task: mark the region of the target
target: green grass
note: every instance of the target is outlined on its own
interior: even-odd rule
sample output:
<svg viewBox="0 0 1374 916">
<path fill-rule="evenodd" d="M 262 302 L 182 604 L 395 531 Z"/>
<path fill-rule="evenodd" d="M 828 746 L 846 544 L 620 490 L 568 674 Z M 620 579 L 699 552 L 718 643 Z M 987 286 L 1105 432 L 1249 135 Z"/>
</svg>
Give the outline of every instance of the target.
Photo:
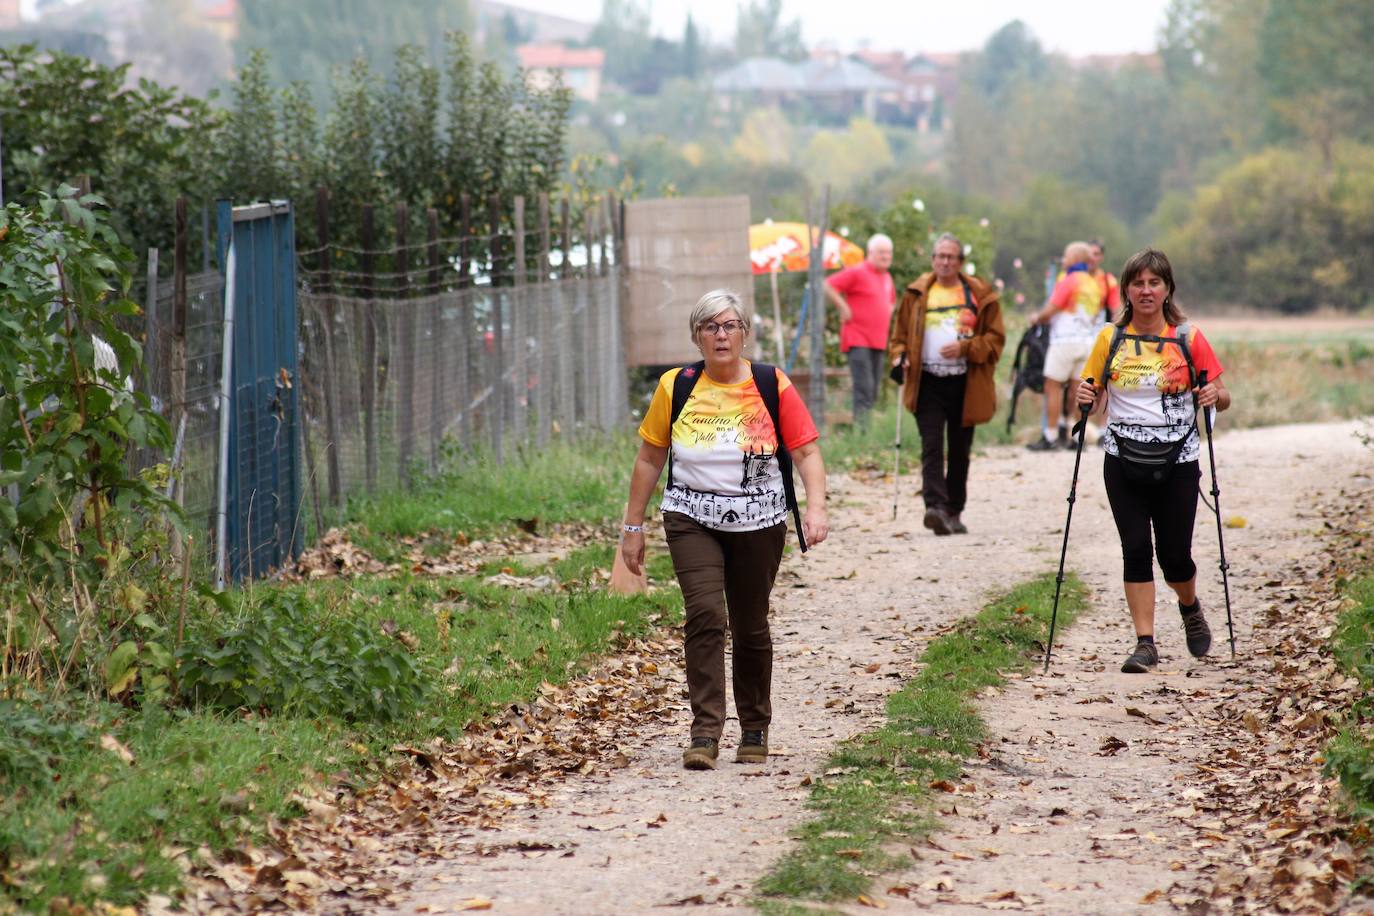
<svg viewBox="0 0 1374 916">
<path fill-rule="evenodd" d="M 0 730 L 11 740 L 15 723 L 34 723 L 24 745 L 34 751 L 25 767 L 7 765 L 17 759 L 13 744 L 0 754 L 0 910 L 45 911 L 60 898 L 92 908 L 98 901 L 135 906 L 149 894 L 174 892 L 182 877 L 175 851 L 206 846 L 219 853 L 247 840 L 262 840 L 265 820 L 299 814 L 289 797 L 310 780 L 364 784 L 375 778 L 391 746 L 460 734 L 465 725 L 511 703 L 532 701 L 544 681 L 562 683 L 625 639 L 677 621 L 682 610 L 675 587 L 660 588 L 650 595 L 623 597 L 606 594 L 601 584 L 581 585 L 609 561 L 609 546 L 574 552 L 552 569 L 570 588 L 533 592 L 506 590 L 472 578 L 416 578 L 337 580 L 285 586 L 257 586 L 236 596 L 248 603 L 276 596 L 293 600 L 321 623 L 336 615 L 415 636 L 413 654 L 430 687 L 429 699 L 409 717 L 392 723 L 344 723 L 328 716 L 312 718 L 156 708 L 144 712 L 40 694 L 0 707 Z M 132 766 L 98 744 L 102 734 L 118 739 L 134 756 Z M 649 570 L 660 586 L 672 584 L 664 556 L 652 556 Z"/>
<path fill-rule="evenodd" d="M 389 492 L 374 498 L 359 498 L 351 502 L 346 520 L 353 525 L 360 545 L 385 557 L 395 551 L 397 538 L 433 533 L 482 537 L 515 531 L 514 519 L 537 519 L 541 525 L 556 522 L 603 522 L 619 516 L 626 499 L 630 471 L 638 445 L 638 438 L 629 429 L 609 436 L 596 435 L 577 442 L 552 444 L 542 449 L 529 448 L 500 464 L 482 454 L 456 463 L 449 470 L 422 480 L 410 491 Z"/>
<path fill-rule="evenodd" d="M 1360 680 L 1365 695 L 1348 713 L 1346 723 L 1328 748 L 1326 754 L 1328 768 L 1339 778 L 1351 811 L 1359 821 L 1374 827 L 1374 708 L 1369 701 L 1374 685 L 1374 568 L 1370 568 L 1346 583 L 1343 590 L 1350 603 L 1340 618 L 1333 640 L 1334 654 L 1342 670 Z"/>
<path fill-rule="evenodd" d="M 979 689 L 1004 683 L 1005 672 L 1025 670 L 1039 660 L 1048 626 L 1055 585 L 1048 575 L 1016 587 L 932 642 L 922 656 L 922 672 L 887 700 L 887 723 L 839 746 L 825 769 L 839 774 L 817 779 L 807 805 L 815 815 L 795 832 L 796 845 L 755 888 L 766 906 L 798 905 L 800 901 L 850 901 L 869 890 L 874 874 L 899 868 L 906 860 L 890 851 L 895 842 L 925 836 L 937 826 L 930 813 L 933 781 L 957 778 L 963 760 L 973 754 L 987 731 L 972 702 Z M 1068 578 L 1059 606 L 1059 626 L 1068 626 L 1086 605 L 1086 590 L 1076 577 Z"/>
</svg>

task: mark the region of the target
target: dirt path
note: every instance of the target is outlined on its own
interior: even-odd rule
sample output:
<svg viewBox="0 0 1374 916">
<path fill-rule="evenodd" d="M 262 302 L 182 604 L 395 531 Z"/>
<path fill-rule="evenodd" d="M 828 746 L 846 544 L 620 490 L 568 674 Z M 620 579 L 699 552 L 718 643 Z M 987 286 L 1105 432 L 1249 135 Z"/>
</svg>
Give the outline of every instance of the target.
<svg viewBox="0 0 1374 916">
<path fill-rule="evenodd" d="M 723 763 L 716 772 L 686 773 L 678 765 L 689 717 L 680 687 L 667 691 L 668 715 L 652 715 L 616 736 L 622 765 L 560 782 L 535 806 L 522 807 L 489 827 L 455 826 L 429 843 L 429 858 L 398 877 L 409 893 L 392 899 L 403 912 L 444 912 L 470 905 L 508 913 L 632 913 L 669 905 L 738 906 L 787 846 L 787 832 L 805 817 L 803 778 L 819 772 L 835 743 L 882 721 L 882 699 L 913 673 L 913 661 L 934 630 L 981 607 L 989 596 L 1015 582 L 1055 569 L 1071 458 L 997 447 L 974 459 L 967 537 L 936 539 L 920 528 L 918 500 L 905 495 L 900 519 L 890 522 L 891 489 L 882 481 L 833 480 L 835 531 L 830 542 L 806 557 L 787 560 L 775 597 L 774 757 L 761 768 Z M 1209 716 L 1224 702 L 1240 702 L 1249 669 L 1230 663 L 1216 565 L 1216 531 L 1210 514 L 1199 514 L 1197 545 L 1202 590 L 1217 641 L 1212 660 L 1194 662 L 1185 654 L 1175 613 L 1161 595 L 1158 633 L 1164 662 L 1155 676 L 1131 677 L 1117 673 L 1132 638 L 1120 594 L 1119 549 L 1101 485 L 1099 451 L 1086 452 L 1068 560 L 1090 585 L 1096 609 L 1063 635 L 1050 676 L 1030 675 L 982 704 L 993 736 L 987 759 L 968 766 L 959 791 L 941 802 L 944 828 L 907 874 L 881 877 L 888 908 L 993 909 L 1026 908 L 1081 912 L 1122 912 L 1188 904 L 1228 847 L 1221 822 L 1205 816 L 1205 793 L 1190 782 L 1194 763 L 1220 740 Z M 1238 432 L 1219 438 L 1223 514 L 1244 517 L 1246 526 L 1226 531 L 1241 661 L 1256 647 L 1255 612 L 1274 571 L 1319 554 L 1319 522 L 1309 508 L 1371 461 L 1347 423 Z M 728 723 L 722 758 L 731 758 L 738 725 Z M 660 669 L 656 676 L 680 685 L 681 671 Z"/>
</svg>

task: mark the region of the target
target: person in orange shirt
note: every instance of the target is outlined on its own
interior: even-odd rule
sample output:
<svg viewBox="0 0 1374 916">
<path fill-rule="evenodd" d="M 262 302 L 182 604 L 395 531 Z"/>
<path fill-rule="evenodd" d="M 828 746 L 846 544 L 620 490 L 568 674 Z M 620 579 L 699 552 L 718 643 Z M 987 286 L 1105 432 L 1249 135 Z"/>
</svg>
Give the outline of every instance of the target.
<svg viewBox="0 0 1374 916">
<path fill-rule="evenodd" d="M 1028 445 L 1029 450 L 1042 451 L 1073 447 L 1072 440 L 1066 436 L 1062 444 L 1052 437 L 1058 429 L 1067 387 L 1069 400 L 1074 401 L 1078 376 L 1092 348 L 1095 335 L 1100 327 L 1105 298 L 1102 287 L 1090 272 L 1091 247 L 1087 242 L 1075 241 L 1066 246 L 1062 258 L 1065 274 L 1056 284 L 1047 304 L 1030 318 L 1030 325 L 1050 324 L 1050 340 L 1044 367 L 1044 393 L 1047 411 L 1047 421 L 1043 437 Z"/>
</svg>

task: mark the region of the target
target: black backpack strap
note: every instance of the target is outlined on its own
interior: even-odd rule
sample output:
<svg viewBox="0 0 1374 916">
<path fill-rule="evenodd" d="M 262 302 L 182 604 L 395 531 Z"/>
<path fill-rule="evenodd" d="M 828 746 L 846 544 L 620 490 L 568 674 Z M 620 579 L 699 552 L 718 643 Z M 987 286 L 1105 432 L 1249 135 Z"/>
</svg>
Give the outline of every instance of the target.
<svg viewBox="0 0 1374 916">
<path fill-rule="evenodd" d="M 672 428 L 681 414 L 697 382 L 704 371 L 705 361 L 701 360 L 679 370 L 674 379 L 672 394 L 669 430 L 669 444 L 668 473 L 665 488 L 672 485 L 672 449 L 671 444 Z"/>
<path fill-rule="evenodd" d="M 763 363 L 751 362 L 751 372 L 757 389 L 767 409 L 774 427 L 777 445 L 775 454 L 782 479 L 786 505 L 792 514 L 801 551 L 805 553 L 808 549 L 802 525 L 793 476 L 793 465 L 790 453 L 783 441 L 780 413 L 780 394 L 776 367 Z"/>
</svg>

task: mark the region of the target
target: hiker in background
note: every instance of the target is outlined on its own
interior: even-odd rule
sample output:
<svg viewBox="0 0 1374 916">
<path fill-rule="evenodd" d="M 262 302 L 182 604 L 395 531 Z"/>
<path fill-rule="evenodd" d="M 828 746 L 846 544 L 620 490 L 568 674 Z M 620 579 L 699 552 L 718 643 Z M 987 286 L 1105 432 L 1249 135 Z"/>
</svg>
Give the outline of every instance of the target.
<svg viewBox="0 0 1374 916">
<path fill-rule="evenodd" d="M 864 425 L 875 402 L 884 369 L 884 355 L 895 298 L 895 288 L 889 270 L 893 257 L 893 242 L 887 235 L 877 233 L 868 238 L 865 261 L 840 271 L 824 281 L 825 292 L 840 316 L 840 350 L 846 354 L 851 374 L 854 425 Z"/>
<path fill-rule="evenodd" d="M 803 547 L 824 542 L 828 533 L 825 472 L 814 422 L 795 388 L 781 370 L 742 359 L 752 320 L 737 293 L 717 289 L 701 297 L 689 316 L 690 334 L 704 361 L 662 374 L 639 432 L 642 440 L 633 468 L 621 550 L 628 570 L 638 576 L 645 560 L 644 516 L 665 461 L 670 461 L 661 507 L 666 538 L 684 600 L 686 675 L 693 720 L 683 763 L 687 769 L 714 769 L 726 714 L 724 654 L 727 625 L 733 641 L 733 692 L 742 734 L 735 758 L 739 762 L 765 761 L 771 710 L 772 645 L 768 619 L 770 595 L 782 554 L 789 508 L 799 526 Z M 808 497 L 804 519 L 798 513 L 790 475 L 794 461 Z"/>
<path fill-rule="evenodd" d="M 1104 299 L 1101 285 L 1089 273 L 1090 247 L 1087 242 L 1075 241 L 1066 246 L 1062 259 L 1065 274 L 1056 284 L 1046 305 L 1028 319 L 1032 325 L 1049 323 L 1050 343 L 1046 353 L 1044 371 L 1044 392 L 1047 414 L 1047 423 L 1041 437 L 1027 446 L 1030 450 L 1041 451 L 1075 447 L 1067 432 L 1063 410 L 1066 399 L 1065 386 L 1068 385 L 1067 402 L 1074 403 L 1078 377 L 1090 351 L 1101 321 Z"/>
<path fill-rule="evenodd" d="M 1196 408 L 1228 409 L 1232 397 L 1221 382 L 1222 368 L 1200 329 L 1191 326 L 1173 299 L 1175 288 L 1171 265 L 1163 252 L 1149 248 L 1130 257 L 1120 276 L 1124 297 L 1121 317 L 1098 333 L 1082 374 L 1097 384 L 1082 384 L 1077 393 L 1078 407 L 1101 407 L 1104 399 L 1108 423 L 1104 433 L 1104 485 L 1122 544 L 1124 590 L 1138 642 L 1121 669 L 1129 673 L 1149 672 L 1159 661 L 1154 635 L 1155 597 L 1151 537 L 1166 583 L 1176 593 L 1188 650 L 1195 658 L 1207 655 L 1212 638 L 1196 592 L 1196 569 L 1191 550 L 1200 475 L 1199 459 L 1200 444 Z M 1206 383 L 1199 385 L 1199 374 L 1205 372 Z"/>
<path fill-rule="evenodd" d="M 1103 293 L 1105 308 L 1103 314 L 1104 323 L 1112 323 L 1117 319 L 1121 305 L 1119 283 L 1116 277 L 1102 267 L 1105 256 L 1105 247 L 1101 239 L 1091 239 L 1089 243 L 1089 273 L 1098 281 Z"/>
<path fill-rule="evenodd" d="M 997 289 L 963 272 L 964 248 L 960 239 L 945 232 L 935 240 L 931 271 L 923 274 L 906 287 L 893 327 L 888 347 L 894 381 L 901 385 L 908 372 L 912 373 L 904 388 L 904 406 L 914 413 L 921 438 L 924 526 L 939 535 L 962 534 L 968 530 L 961 517 L 967 501 L 967 478 L 975 426 L 991 419 L 995 409 L 996 390 L 994 372 L 1006 340 Z"/>
</svg>

